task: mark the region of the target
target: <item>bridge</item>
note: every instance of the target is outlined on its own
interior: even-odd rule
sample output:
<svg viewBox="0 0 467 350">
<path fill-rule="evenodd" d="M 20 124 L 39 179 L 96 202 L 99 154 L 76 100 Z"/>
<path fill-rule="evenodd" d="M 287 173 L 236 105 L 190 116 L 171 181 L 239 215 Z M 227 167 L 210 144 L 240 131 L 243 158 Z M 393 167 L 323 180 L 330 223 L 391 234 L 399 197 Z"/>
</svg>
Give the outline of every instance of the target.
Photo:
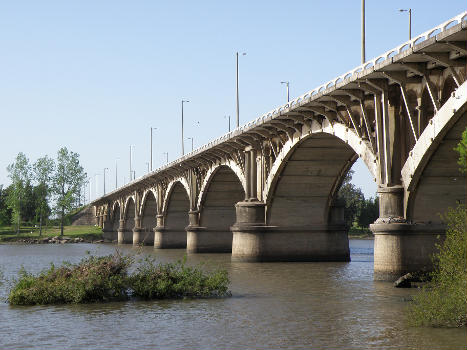
<svg viewBox="0 0 467 350">
<path fill-rule="evenodd" d="M 337 199 L 337 193 L 347 172 L 358 158 L 362 159 L 378 185 L 379 218 L 369 227 L 374 234 L 374 276 L 376 280 L 392 280 L 409 271 L 429 269 L 437 238 L 445 235 L 445 226 L 439 214 L 459 202 L 466 202 L 466 175 L 460 172 L 457 162 L 458 154 L 453 151 L 467 125 L 467 59 L 467 11 L 381 55 L 172 162 L 93 201 L 96 215 L 106 238 L 118 239 L 118 243 L 152 244 L 157 248 L 186 248 L 188 253 L 230 252 L 234 261 L 350 261 L 349 242 L 341 204 Z"/>
</svg>

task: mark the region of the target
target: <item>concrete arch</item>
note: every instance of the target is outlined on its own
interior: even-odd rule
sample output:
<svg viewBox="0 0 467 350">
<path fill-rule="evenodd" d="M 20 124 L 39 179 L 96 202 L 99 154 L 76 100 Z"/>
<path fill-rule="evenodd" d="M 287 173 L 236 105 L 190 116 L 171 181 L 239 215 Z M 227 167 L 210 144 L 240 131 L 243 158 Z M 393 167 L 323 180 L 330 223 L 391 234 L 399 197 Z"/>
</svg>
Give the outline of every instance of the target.
<svg viewBox="0 0 467 350">
<path fill-rule="evenodd" d="M 141 204 L 139 212 L 139 215 L 142 216 L 143 214 L 146 203 L 147 200 L 149 195 L 153 195 L 157 203 L 158 194 L 157 196 L 157 190 L 153 188 L 148 188 L 150 189 L 145 190 L 142 196 L 141 200 Z"/>
<path fill-rule="evenodd" d="M 135 205 L 135 201 L 133 196 L 129 196 L 126 201 L 125 206 L 124 214 L 125 224 L 125 231 L 130 232 L 128 231 L 132 231 L 135 225 L 135 212 L 136 214 Z"/>
<path fill-rule="evenodd" d="M 467 82 L 464 82 L 444 104 L 430 121 L 410 153 L 401 171 L 403 184 L 406 193 L 404 207 L 406 219 L 417 221 L 437 221 L 437 213 L 443 208 L 454 205 L 457 197 L 465 197 L 465 176 L 458 173 L 457 153 L 452 150 L 458 142 L 467 122 Z M 438 188 L 433 192 L 434 186 Z M 438 195 L 443 191 L 443 196 Z M 431 196 L 436 194 L 435 198 Z M 446 182 L 448 179 L 451 183 Z"/>
<path fill-rule="evenodd" d="M 141 208 L 140 214 L 141 220 L 141 227 L 142 231 L 139 235 L 139 243 L 148 244 L 154 244 L 154 228 L 157 224 L 157 196 L 154 190 L 149 190 L 144 193 Z"/>
<path fill-rule="evenodd" d="M 182 177 L 181 177 L 172 181 L 168 184 L 167 189 L 165 192 L 164 201 L 162 209 L 163 214 L 165 215 L 166 213 L 169 202 L 169 199 L 175 186 L 179 183 L 185 190 L 191 204 L 191 192 L 190 187 L 186 179 Z"/>
<path fill-rule="evenodd" d="M 347 144 L 334 136 L 327 133 L 317 133 L 304 138 L 290 149 L 274 181 L 274 186 L 270 188 L 267 199 L 267 215 L 266 219 L 268 225 L 284 227 L 296 227 L 304 230 L 318 225 L 325 226 L 332 222 L 331 207 L 334 203 L 335 197 L 340 186 L 348 171 L 358 157 L 354 150 Z M 343 224 L 343 216 L 339 222 Z"/>
<path fill-rule="evenodd" d="M 441 102 L 440 100 L 441 105 L 444 105 L 446 101 L 450 98 L 453 92 L 457 89 L 457 85 L 452 75 L 448 75 L 444 80 L 441 90 Z"/>
<path fill-rule="evenodd" d="M 270 171 L 264 187 L 263 196 L 266 203 L 270 202 L 271 193 L 274 189 L 281 173 L 287 162 L 287 160 L 299 145 L 315 135 L 322 134 L 332 135 L 336 140 L 340 140 L 347 144 L 354 152 L 357 156 L 361 158 L 367 167 L 374 179 L 379 184 L 381 180 L 378 175 L 378 166 L 377 159 L 371 148 L 369 142 L 360 138 L 353 130 L 348 128 L 344 125 L 336 123 L 332 125 L 325 119 L 322 124 L 313 121 L 309 133 L 297 138 L 289 139 L 284 145 L 278 155 Z"/>
<path fill-rule="evenodd" d="M 167 194 L 164 215 L 164 233 L 163 244 L 157 244 L 169 248 L 186 248 L 187 234 L 185 229 L 189 223 L 189 218 L 190 204 L 189 193 L 184 185 L 179 181 L 175 181 L 171 186 Z"/>
<path fill-rule="evenodd" d="M 243 172 L 241 168 L 234 161 L 230 160 L 231 161 L 221 163 L 214 166 L 210 168 L 205 177 L 198 196 L 196 208 L 200 209 L 205 197 L 206 197 L 207 191 L 213 178 L 218 170 L 222 167 L 226 167 L 230 169 L 236 176 L 243 189 L 244 193 L 246 190 L 246 180 Z"/>
<path fill-rule="evenodd" d="M 121 218 L 120 215 L 121 214 L 120 203 L 117 201 L 115 201 L 112 206 L 111 214 L 112 230 L 113 231 L 117 232 L 119 227 L 119 223 Z"/>
<path fill-rule="evenodd" d="M 202 197 L 199 207 L 199 224 L 202 228 L 202 231 L 192 232 L 188 231 L 188 249 L 192 252 L 231 252 L 232 248 L 232 233 L 230 228 L 236 221 L 236 210 L 235 205 L 239 202 L 243 201 L 245 197 L 245 191 L 240 180 L 230 167 L 223 165 L 216 168 L 209 180 Z"/>
</svg>

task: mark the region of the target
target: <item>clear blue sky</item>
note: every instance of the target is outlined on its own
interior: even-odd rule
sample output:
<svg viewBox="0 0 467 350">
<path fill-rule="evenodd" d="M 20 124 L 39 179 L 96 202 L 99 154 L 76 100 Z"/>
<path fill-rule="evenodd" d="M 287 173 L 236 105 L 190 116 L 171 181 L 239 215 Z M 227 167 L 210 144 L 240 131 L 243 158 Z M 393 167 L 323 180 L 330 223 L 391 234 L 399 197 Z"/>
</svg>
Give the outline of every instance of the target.
<svg viewBox="0 0 467 350">
<path fill-rule="evenodd" d="M 119 158 L 119 186 L 129 177 L 129 145 L 135 145 L 134 164 L 137 178 L 145 173 L 149 159 L 150 126 L 158 128 L 154 135 L 154 164 L 159 167 L 165 160 L 164 152 L 168 152 L 171 161 L 180 155 L 180 99 L 185 98 L 190 100 L 185 109 L 185 137 L 194 137 L 195 148 L 225 133 L 228 127 L 225 115 L 235 116 L 235 51 L 246 51 L 240 62 L 240 98 L 241 124 L 245 123 L 285 102 L 285 88 L 279 81 L 290 80 L 291 97 L 297 96 L 359 65 L 360 61 L 360 0 L 346 1 L 157 1 L 17 0 L 0 2 L 0 106 L 1 130 L 0 184 L 9 184 L 6 168 L 21 150 L 33 161 L 46 154 L 55 157 L 56 152 L 62 145 L 78 153 L 88 175 L 92 177 L 98 173 L 98 193 L 102 194 L 102 175 L 104 166 L 111 168 L 107 173 L 107 191 L 115 187 L 115 160 Z M 408 39 L 408 15 L 397 10 L 410 7 L 413 11 L 412 30 L 414 36 L 466 10 L 465 0 L 433 1 L 395 1 L 366 0 L 367 60 L 384 52 Z M 363 165 L 357 164 L 354 182 L 362 188 L 367 196 L 374 194 L 376 188 Z M 191 150 L 191 140 L 186 140 L 185 150 Z"/>
</svg>

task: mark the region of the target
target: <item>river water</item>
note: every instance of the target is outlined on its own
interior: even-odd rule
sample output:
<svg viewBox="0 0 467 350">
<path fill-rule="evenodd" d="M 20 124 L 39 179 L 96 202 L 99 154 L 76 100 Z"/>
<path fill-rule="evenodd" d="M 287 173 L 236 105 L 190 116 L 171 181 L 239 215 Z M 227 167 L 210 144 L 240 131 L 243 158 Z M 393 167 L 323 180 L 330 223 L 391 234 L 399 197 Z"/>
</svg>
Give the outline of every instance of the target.
<svg viewBox="0 0 467 350">
<path fill-rule="evenodd" d="M 240 349 L 465 349 L 467 345 L 467 329 L 410 328 L 405 324 L 404 311 L 410 297 L 416 290 L 396 289 L 389 283 L 373 282 L 373 240 L 350 240 L 352 262 L 348 263 L 231 263 L 229 254 L 201 254 L 188 256 L 188 263 L 205 262 L 228 270 L 231 280 L 232 297 L 223 299 L 173 300 L 146 302 L 134 301 L 97 304 L 21 307 L 9 306 L 4 300 L 7 294 L 8 282 L 0 287 L 0 349 Z M 30 272 L 38 272 L 53 262 L 57 264 L 63 261 L 77 262 L 89 251 L 95 254 L 111 254 L 116 247 L 112 245 L 70 244 L 66 245 L 0 245 L 0 269 L 7 280 L 15 277 L 22 265 Z M 185 250 L 155 250 L 150 247 L 143 247 L 142 254 L 154 254 L 161 261 L 173 261 L 184 256 Z M 130 246 L 124 246 L 122 250 L 129 253 L 137 252 Z"/>
</svg>

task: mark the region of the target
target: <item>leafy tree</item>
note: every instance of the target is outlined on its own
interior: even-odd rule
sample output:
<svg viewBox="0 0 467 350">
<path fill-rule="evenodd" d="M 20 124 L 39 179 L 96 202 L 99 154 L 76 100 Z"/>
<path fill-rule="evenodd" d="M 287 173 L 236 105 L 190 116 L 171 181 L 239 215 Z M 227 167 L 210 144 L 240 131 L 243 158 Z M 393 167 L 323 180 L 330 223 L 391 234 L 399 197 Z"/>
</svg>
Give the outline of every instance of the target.
<svg viewBox="0 0 467 350">
<path fill-rule="evenodd" d="M 26 198 L 27 194 L 26 186 L 30 185 L 31 179 L 31 169 L 28 158 L 21 152 L 18 154 L 14 163 L 8 165 L 7 170 L 10 178 L 12 182 L 11 189 L 8 193 L 7 202 L 8 207 L 12 210 L 12 219 L 17 225 L 17 233 L 19 233 L 21 217 L 21 200 Z"/>
<path fill-rule="evenodd" d="M 458 163 L 461 167 L 460 171 L 464 173 L 467 172 L 467 127 L 462 134 L 462 136 L 461 140 L 455 149 L 459 154 L 459 156 Z"/>
<path fill-rule="evenodd" d="M 32 223 L 35 221 L 35 213 L 36 201 L 34 187 L 31 182 L 27 182 L 24 188 L 23 196 L 21 198 L 20 209 L 21 207 L 21 217 L 23 222 Z"/>
<path fill-rule="evenodd" d="M 64 217 L 72 208 L 72 207 L 80 193 L 80 190 L 86 178 L 86 174 L 79 162 L 79 154 L 69 151 L 65 146 L 58 151 L 55 171 L 52 183 L 52 191 L 56 197 L 55 208 L 56 212 L 59 214 L 61 226 L 61 235 L 63 235 Z"/>
<path fill-rule="evenodd" d="M 35 215 L 36 219 L 39 219 L 39 235 L 43 234 L 42 233 L 42 229 L 43 219 L 50 215 L 50 208 L 48 204 L 52 182 L 52 178 L 55 164 L 53 159 L 52 159 L 47 156 L 43 156 L 45 157 L 40 158 L 35 162 L 33 167 L 35 178 L 37 184 L 34 189 L 36 202 L 35 205 Z"/>
<path fill-rule="evenodd" d="M 362 228 L 367 228 L 371 224 L 376 221 L 379 215 L 379 210 L 378 197 L 370 197 L 369 199 L 365 199 L 361 204 L 360 210 L 357 216 L 357 224 Z"/>
<path fill-rule="evenodd" d="M 8 207 L 7 202 L 8 193 L 11 189 L 12 188 L 8 187 L 4 190 L 2 185 L 0 185 L 0 226 L 6 226 L 11 225 L 12 212 L 10 208 Z"/>
<path fill-rule="evenodd" d="M 338 198 L 345 203 L 344 216 L 345 221 L 347 226 L 351 227 L 359 214 L 361 209 L 362 203 L 365 201 L 364 196 L 361 190 L 351 183 L 352 177 L 355 171 L 350 170 L 345 177 L 341 186 L 338 192 Z"/>
</svg>

